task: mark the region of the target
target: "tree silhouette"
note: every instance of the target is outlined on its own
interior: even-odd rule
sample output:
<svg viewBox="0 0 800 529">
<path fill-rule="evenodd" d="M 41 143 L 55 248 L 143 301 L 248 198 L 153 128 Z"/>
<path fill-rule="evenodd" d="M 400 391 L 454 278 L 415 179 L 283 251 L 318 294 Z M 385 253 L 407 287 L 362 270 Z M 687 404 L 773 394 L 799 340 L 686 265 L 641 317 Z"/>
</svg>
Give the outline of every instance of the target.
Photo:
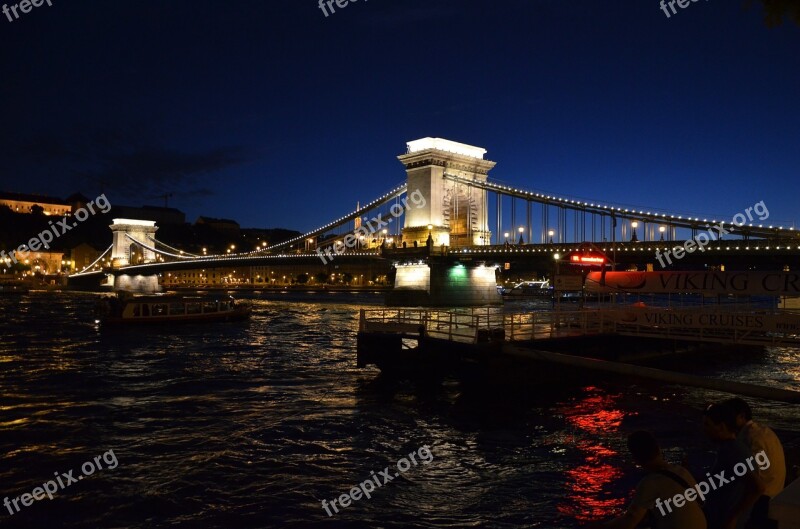
<svg viewBox="0 0 800 529">
<path fill-rule="evenodd" d="M 776 27 L 781 26 L 785 18 L 790 20 L 800 26 L 800 2 L 797 0 L 759 0 L 763 6 L 765 22 L 768 27 Z M 749 9 L 757 0 L 747 0 L 746 4 Z"/>
</svg>

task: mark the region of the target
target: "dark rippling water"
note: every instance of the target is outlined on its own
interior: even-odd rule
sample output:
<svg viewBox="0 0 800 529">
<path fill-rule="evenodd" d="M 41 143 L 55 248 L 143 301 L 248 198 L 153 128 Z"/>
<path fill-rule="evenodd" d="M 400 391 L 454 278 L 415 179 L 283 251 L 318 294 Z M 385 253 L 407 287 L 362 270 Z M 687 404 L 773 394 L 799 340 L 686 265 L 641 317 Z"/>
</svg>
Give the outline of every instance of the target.
<svg viewBox="0 0 800 529">
<path fill-rule="evenodd" d="M 0 298 L 0 411 L 0 497 L 16 498 L 71 468 L 77 478 L 82 464 L 104 454 L 119 466 L 101 470 L 12 515 L 2 506 L 0 526 L 35 528 L 120 528 L 419 527 L 568 528 L 621 507 L 638 474 L 625 458 L 624 435 L 640 427 L 654 430 L 674 460 L 682 448 L 699 461 L 710 453 L 699 433 L 699 410 L 718 395 L 699 390 L 603 381 L 563 388 L 557 394 L 542 392 L 524 401 L 495 392 L 465 392 L 454 381 L 435 387 L 385 382 L 376 371 L 355 368 L 355 337 L 359 307 L 379 304 L 377 297 L 336 294 L 327 299 L 258 300 L 249 323 L 101 332 L 90 319 L 92 295 L 34 293 L 22 298 Z M 706 365 L 701 372 L 791 388 L 800 380 L 800 352 L 778 348 L 752 360 Z M 388 466 L 395 472 L 397 460 L 428 445 L 434 455 L 431 464 L 416 466 L 329 519 L 321 506 Z M 794 406 L 753 402 L 758 417 L 779 428 L 796 430 L 800 413 Z"/>
</svg>

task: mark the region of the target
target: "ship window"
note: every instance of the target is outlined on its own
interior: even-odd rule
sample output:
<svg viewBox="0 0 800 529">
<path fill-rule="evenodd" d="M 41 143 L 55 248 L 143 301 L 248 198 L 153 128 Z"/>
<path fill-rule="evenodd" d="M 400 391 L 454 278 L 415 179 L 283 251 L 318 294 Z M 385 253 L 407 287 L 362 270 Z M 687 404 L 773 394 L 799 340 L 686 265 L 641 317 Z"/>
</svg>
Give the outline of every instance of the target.
<svg viewBox="0 0 800 529">
<path fill-rule="evenodd" d="M 203 312 L 206 313 L 211 313 L 216 312 L 218 311 L 216 302 L 205 302 L 203 306 Z"/>
<path fill-rule="evenodd" d="M 150 309 L 148 304 L 143 304 L 141 305 L 142 309 L 142 316 L 145 317 L 149 317 L 150 315 Z"/>
<path fill-rule="evenodd" d="M 200 314 L 201 312 L 201 304 L 199 303 L 188 303 L 186 306 L 186 310 L 187 314 Z"/>
<path fill-rule="evenodd" d="M 140 317 L 141 315 L 141 307 L 139 304 L 135 304 L 133 310 L 133 316 L 136 317 Z"/>
<path fill-rule="evenodd" d="M 186 310 L 185 304 L 181 303 L 172 303 L 169 307 L 169 311 L 170 315 L 181 315 L 185 314 Z"/>
<path fill-rule="evenodd" d="M 168 308 L 167 304 L 154 304 L 152 308 L 152 315 L 155 316 L 166 316 L 167 314 L 167 308 Z"/>
</svg>

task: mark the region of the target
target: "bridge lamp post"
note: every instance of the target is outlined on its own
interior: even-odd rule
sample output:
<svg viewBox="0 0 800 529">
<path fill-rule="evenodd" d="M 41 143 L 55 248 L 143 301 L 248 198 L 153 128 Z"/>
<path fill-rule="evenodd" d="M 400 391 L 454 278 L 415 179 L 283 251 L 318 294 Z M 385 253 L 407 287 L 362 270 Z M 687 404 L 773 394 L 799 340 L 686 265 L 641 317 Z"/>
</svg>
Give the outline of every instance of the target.
<svg viewBox="0 0 800 529">
<path fill-rule="evenodd" d="M 507 232 L 504 233 L 505 243 L 508 244 L 508 241 L 509 233 Z"/>
<path fill-rule="evenodd" d="M 523 235 L 524 229 L 521 225 L 518 229 L 519 235 L 519 240 L 518 244 L 521 245 L 525 244 L 524 243 Z"/>
<path fill-rule="evenodd" d="M 634 220 L 631 224 L 632 230 L 631 242 L 638 242 L 638 239 L 636 230 L 638 226 L 638 222 Z"/>
<path fill-rule="evenodd" d="M 366 236 L 362 235 L 359 238 L 359 249 L 363 249 L 364 247 L 365 237 Z"/>
<path fill-rule="evenodd" d="M 660 241 L 664 241 L 664 232 L 666 231 L 666 227 L 665 226 L 661 226 L 659 227 L 660 237 Z"/>
<path fill-rule="evenodd" d="M 554 242 L 553 238 L 555 234 L 554 230 L 549 230 L 548 233 L 549 239 L 550 237 L 549 243 L 551 244 L 555 243 Z"/>
</svg>

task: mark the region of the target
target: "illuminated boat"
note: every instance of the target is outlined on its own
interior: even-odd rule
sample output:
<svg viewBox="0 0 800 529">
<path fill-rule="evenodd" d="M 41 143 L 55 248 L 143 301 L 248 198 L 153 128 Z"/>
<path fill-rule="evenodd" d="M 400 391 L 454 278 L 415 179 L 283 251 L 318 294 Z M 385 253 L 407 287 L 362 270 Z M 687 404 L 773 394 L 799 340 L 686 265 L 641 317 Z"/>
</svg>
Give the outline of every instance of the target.
<svg viewBox="0 0 800 529">
<path fill-rule="evenodd" d="M 251 307 L 236 301 L 231 297 L 164 295 L 131 297 L 123 296 L 101 299 L 96 308 L 96 321 L 104 325 L 128 325 L 241 321 L 248 318 L 251 313 Z"/>
<path fill-rule="evenodd" d="M 503 292 L 503 296 L 514 297 L 552 297 L 552 289 L 548 280 L 539 280 L 537 281 L 524 281 L 516 285 L 511 289 Z"/>
</svg>

